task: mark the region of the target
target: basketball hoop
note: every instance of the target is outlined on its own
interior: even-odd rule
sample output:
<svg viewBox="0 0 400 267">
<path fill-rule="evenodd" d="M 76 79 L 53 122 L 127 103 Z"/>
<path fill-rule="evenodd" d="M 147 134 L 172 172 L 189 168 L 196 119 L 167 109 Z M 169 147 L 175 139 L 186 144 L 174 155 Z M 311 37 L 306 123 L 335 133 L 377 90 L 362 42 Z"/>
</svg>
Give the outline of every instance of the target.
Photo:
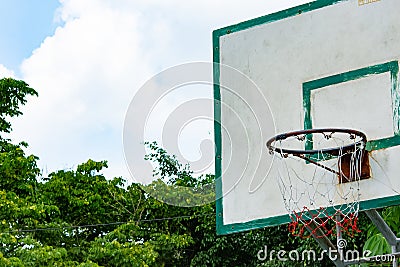
<svg viewBox="0 0 400 267">
<path fill-rule="evenodd" d="M 360 231 L 357 227 L 360 194 L 360 185 L 359 181 L 370 177 L 370 171 L 368 153 L 365 149 L 367 140 L 366 134 L 352 129 L 343 129 L 327 128 L 325 129 L 312 129 L 302 130 L 280 134 L 273 137 L 267 141 L 267 147 L 271 155 L 276 155 L 279 160 L 278 169 L 279 177 L 278 181 L 285 206 L 292 221 L 289 225 L 289 230 L 293 235 L 305 238 L 311 236 L 320 237 L 334 235 L 338 227 L 350 235 Z M 287 164 L 286 159 L 297 160 L 297 163 Z"/>
</svg>

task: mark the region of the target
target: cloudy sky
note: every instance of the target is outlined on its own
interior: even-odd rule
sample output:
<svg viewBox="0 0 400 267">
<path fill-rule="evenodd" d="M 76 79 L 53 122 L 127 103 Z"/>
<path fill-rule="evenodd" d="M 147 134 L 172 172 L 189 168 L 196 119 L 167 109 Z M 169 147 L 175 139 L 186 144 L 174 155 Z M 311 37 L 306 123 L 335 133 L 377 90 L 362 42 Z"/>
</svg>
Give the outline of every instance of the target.
<svg viewBox="0 0 400 267">
<path fill-rule="evenodd" d="M 159 72 L 173 66 L 188 62 L 212 60 L 212 30 L 308 2 L 304 0 L 231 1 L 223 0 L 184 1 L 180 0 L 43 0 L 0 0 L 0 77 L 9 76 L 24 80 L 39 92 L 39 98 L 31 98 L 23 109 L 24 115 L 14 121 L 14 130 L 12 137 L 15 141 L 26 140 L 30 145 L 29 152 L 40 157 L 40 167 L 45 175 L 57 169 L 70 169 L 90 158 L 97 160 L 108 160 L 110 166 L 105 175 L 129 177 L 125 163 L 122 138 L 125 115 L 131 100 L 142 85 Z M 200 145 L 204 139 L 213 139 L 211 119 L 187 124 L 188 130 L 183 130 L 179 146 L 180 151 L 170 151 L 175 154 L 181 153 L 189 161 L 196 161 L 201 156 Z M 162 133 L 162 116 L 166 120 L 175 106 L 188 99 L 183 90 L 177 91 L 157 107 L 149 117 L 148 141 L 157 140 Z M 202 91 L 198 94 L 189 94 L 190 98 L 203 97 L 212 99 L 212 86 L 202 86 L 201 90 L 188 87 L 186 91 Z M 209 109 L 206 114 L 213 114 Z M 211 105 L 204 108 L 212 109 Z"/>
</svg>

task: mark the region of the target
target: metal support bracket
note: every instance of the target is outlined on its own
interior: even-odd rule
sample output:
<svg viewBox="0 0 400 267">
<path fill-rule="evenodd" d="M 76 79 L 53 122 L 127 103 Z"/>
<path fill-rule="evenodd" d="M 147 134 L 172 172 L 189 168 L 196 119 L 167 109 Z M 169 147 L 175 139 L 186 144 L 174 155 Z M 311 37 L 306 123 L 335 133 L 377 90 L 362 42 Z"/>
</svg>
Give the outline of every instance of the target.
<svg viewBox="0 0 400 267">
<path fill-rule="evenodd" d="M 331 259 L 333 263 L 334 263 L 336 267 L 345 267 L 343 256 L 343 252 L 342 254 L 337 247 L 326 237 L 322 231 L 322 230 L 317 228 L 317 224 L 316 226 L 315 223 L 311 223 L 309 227 L 307 229 L 311 234 L 313 237 L 317 242 L 322 249 L 330 253 Z M 318 233 L 314 233 L 314 229 L 317 229 L 316 232 Z"/>
<path fill-rule="evenodd" d="M 400 238 L 397 238 L 396 236 L 387 224 L 380 215 L 375 209 L 371 209 L 373 210 L 369 210 L 365 211 L 366 214 L 372 222 L 376 227 L 382 234 L 392 248 L 392 254 L 396 256 L 396 259 L 397 258 L 400 251 Z M 393 267 L 397 267 L 397 260 L 395 259 L 393 262 Z"/>
</svg>

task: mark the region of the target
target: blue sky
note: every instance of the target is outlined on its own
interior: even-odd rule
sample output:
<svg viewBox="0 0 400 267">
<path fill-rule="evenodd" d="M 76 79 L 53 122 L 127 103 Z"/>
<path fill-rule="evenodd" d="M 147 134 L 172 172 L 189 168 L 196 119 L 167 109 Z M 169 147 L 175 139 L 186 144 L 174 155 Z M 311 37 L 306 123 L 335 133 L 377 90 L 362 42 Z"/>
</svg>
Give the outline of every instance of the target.
<svg viewBox="0 0 400 267">
<path fill-rule="evenodd" d="M 307 0 L 280 0 L 258 1 L 204 0 L 200 1 L 168 0 L 0 0 L 0 77 L 14 73 L 16 78 L 24 80 L 39 92 L 39 98 L 30 98 L 23 109 L 24 115 L 14 120 L 12 138 L 16 141 L 26 140 L 30 146 L 28 152 L 40 156 L 39 166 L 45 175 L 54 170 L 72 168 L 89 159 L 109 161 L 108 176 L 123 176 L 129 179 L 129 174 L 125 162 L 122 138 L 125 115 L 130 102 L 143 84 L 164 69 L 187 62 L 212 60 L 212 31 L 219 28 L 307 2 Z M 177 95 L 172 94 L 159 103 L 157 115 L 152 114 L 146 141 L 158 141 L 162 145 L 163 126 L 170 113 L 183 103 L 198 98 L 212 99 L 212 86 L 200 89 L 187 88 Z M 213 141 L 212 117 L 200 122 L 182 124 L 181 136 L 177 137 L 180 151 L 169 151 L 190 163 L 202 157 L 201 144 L 205 141 Z M 204 109 L 204 114 L 212 114 L 212 104 Z"/>
<path fill-rule="evenodd" d="M 58 0 L 0 0 L 0 63 L 18 73 L 18 68 L 23 59 L 29 57 L 34 49 L 39 47 L 43 40 L 48 36 L 53 34 L 58 24 L 55 20 L 55 13 L 60 4 Z"/>
</svg>

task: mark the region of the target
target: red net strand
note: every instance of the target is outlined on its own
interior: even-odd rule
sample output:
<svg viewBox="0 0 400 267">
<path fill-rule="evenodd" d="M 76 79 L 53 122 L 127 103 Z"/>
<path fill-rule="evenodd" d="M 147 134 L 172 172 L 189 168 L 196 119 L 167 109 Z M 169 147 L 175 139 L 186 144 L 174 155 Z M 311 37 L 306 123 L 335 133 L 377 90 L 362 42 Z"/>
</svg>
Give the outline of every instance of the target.
<svg viewBox="0 0 400 267">
<path fill-rule="evenodd" d="M 303 238 L 308 238 L 313 236 L 319 238 L 333 236 L 337 235 L 337 227 L 341 228 L 341 231 L 352 237 L 357 233 L 361 232 L 357 225 L 358 218 L 356 213 L 344 214 L 341 210 L 336 210 L 334 214 L 329 214 L 326 208 L 321 208 L 318 210 L 311 210 L 307 207 L 305 207 L 299 212 L 292 211 L 291 219 L 293 222 L 289 223 L 288 230 L 293 236 L 297 236 Z"/>
</svg>

